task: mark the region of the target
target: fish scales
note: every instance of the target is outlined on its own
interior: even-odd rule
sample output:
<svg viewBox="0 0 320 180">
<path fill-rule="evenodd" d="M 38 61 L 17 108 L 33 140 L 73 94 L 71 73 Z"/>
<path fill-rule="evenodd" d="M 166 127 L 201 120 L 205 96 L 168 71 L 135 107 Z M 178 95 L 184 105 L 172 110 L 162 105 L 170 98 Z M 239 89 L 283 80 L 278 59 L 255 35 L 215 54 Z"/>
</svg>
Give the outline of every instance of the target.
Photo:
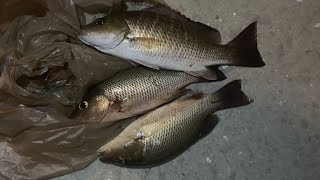
<svg viewBox="0 0 320 180">
<path fill-rule="evenodd" d="M 156 162 L 167 157 L 172 154 L 184 148 L 191 143 L 198 134 L 200 130 L 203 126 L 204 121 L 198 120 L 207 117 L 208 112 L 213 110 L 214 106 L 208 101 L 201 101 L 189 106 L 185 108 L 180 108 L 173 112 L 171 112 L 169 116 L 153 124 L 147 125 L 141 130 L 144 131 L 153 131 L 154 129 L 158 132 L 154 134 L 151 137 L 145 138 L 145 148 L 143 152 L 143 155 L 147 161 L 146 163 Z M 148 132 L 144 133 L 148 135 Z"/>
<path fill-rule="evenodd" d="M 153 99 L 158 100 L 162 98 L 164 94 L 171 90 L 181 86 L 182 85 L 177 83 L 185 82 L 182 86 L 186 85 L 188 83 L 197 81 L 197 78 L 187 75 L 182 72 L 172 72 L 168 71 L 164 72 L 159 72 L 151 70 L 142 72 L 141 69 L 136 69 L 134 68 L 118 76 L 116 76 L 105 83 L 100 84 L 98 87 L 99 89 L 103 90 L 105 96 L 114 101 L 118 100 L 123 101 L 130 102 L 131 100 L 135 101 L 139 101 L 145 103 Z M 126 76 L 130 73 L 130 77 Z M 157 76 L 153 75 L 157 73 Z M 129 102 L 128 105 L 132 105 Z"/>
<path fill-rule="evenodd" d="M 192 76 L 183 72 L 170 71 L 166 70 L 155 70 L 143 67 L 137 67 L 128 69 L 117 74 L 113 77 L 97 85 L 91 89 L 89 91 L 73 114 L 73 117 L 89 122 L 95 121 L 112 122 L 137 115 L 153 109 L 163 104 L 171 101 L 185 94 L 188 91 L 184 88 L 190 84 L 204 81 L 203 79 Z M 217 79 L 220 79 L 219 71 L 217 69 Z"/>
<path fill-rule="evenodd" d="M 81 41 L 105 53 L 120 57 L 141 64 L 150 68 L 183 71 L 194 76 L 204 78 L 208 80 L 216 80 L 215 73 L 210 72 L 212 67 L 216 68 L 221 65 L 228 65 L 250 67 L 260 67 L 265 65 L 257 48 L 257 22 L 252 23 L 230 42 L 221 46 L 221 36 L 219 31 L 200 23 L 194 22 L 187 18 L 174 12 L 175 17 L 154 11 L 132 11 L 130 12 L 116 12 L 99 19 L 94 22 L 82 27 L 82 32 L 78 36 Z"/>
<path fill-rule="evenodd" d="M 252 102 L 241 90 L 241 81 L 233 81 L 222 88 L 215 93 L 211 94 L 191 94 L 180 98 L 173 102 L 163 106 L 139 118 L 131 124 L 121 133 L 116 138 L 105 145 L 98 150 L 101 161 L 118 165 L 133 166 L 137 166 L 156 165 L 161 162 L 169 160 L 185 150 L 207 132 L 214 127 L 210 122 L 208 115 L 217 111 L 229 108 L 243 106 Z"/>
<path fill-rule="evenodd" d="M 199 62 L 204 65 L 213 65 L 211 59 L 226 59 L 231 58 L 229 54 L 220 52 L 227 50 L 225 47 L 217 45 L 209 44 L 199 38 L 196 38 L 192 32 L 176 20 L 148 12 L 130 12 L 122 14 L 122 16 L 126 21 L 131 31 L 128 37 L 131 37 L 138 42 L 133 44 L 133 48 L 139 52 L 149 54 L 157 60 L 165 58 L 169 62 L 175 62 L 192 65 L 194 61 Z M 139 41 L 139 37 L 143 39 L 143 41 Z M 147 28 L 151 26 L 157 28 Z M 173 56 L 173 54 L 177 54 L 177 56 Z"/>
</svg>

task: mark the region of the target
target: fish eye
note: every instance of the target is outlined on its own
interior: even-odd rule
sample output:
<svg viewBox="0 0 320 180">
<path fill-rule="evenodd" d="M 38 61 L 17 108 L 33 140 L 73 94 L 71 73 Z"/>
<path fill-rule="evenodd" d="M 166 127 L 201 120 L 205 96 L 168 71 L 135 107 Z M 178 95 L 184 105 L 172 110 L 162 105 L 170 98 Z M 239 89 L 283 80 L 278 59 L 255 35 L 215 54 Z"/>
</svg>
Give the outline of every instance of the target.
<svg viewBox="0 0 320 180">
<path fill-rule="evenodd" d="M 79 103 L 79 109 L 82 110 L 89 108 L 88 107 L 88 102 L 86 101 L 81 101 L 83 102 Z"/>
<path fill-rule="evenodd" d="M 120 159 L 116 159 L 115 162 L 115 163 L 120 164 L 124 164 L 125 162 L 126 161 L 122 158 L 118 158 Z"/>
<path fill-rule="evenodd" d="M 103 25 L 104 23 L 103 19 L 98 19 L 96 22 L 97 25 Z"/>
</svg>

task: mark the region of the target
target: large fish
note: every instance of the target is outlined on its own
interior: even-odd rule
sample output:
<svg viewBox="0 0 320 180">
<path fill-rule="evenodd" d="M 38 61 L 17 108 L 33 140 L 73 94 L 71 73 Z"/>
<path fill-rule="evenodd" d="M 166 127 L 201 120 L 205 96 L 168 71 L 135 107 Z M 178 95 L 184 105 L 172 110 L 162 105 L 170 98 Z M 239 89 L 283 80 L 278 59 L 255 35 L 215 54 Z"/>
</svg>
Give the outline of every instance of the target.
<svg viewBox="0 0 320 180">
<path fill-rule="evenodd" d="M 114 139 L 99 149 L 100 159 L 103 162 L 115 164 L 121 166 L 151 166 L 160 164 L 174 157 L 198 140 L 204 129 L 207 129 L 210 120 L 208 115 L 220 110 L 246 105 L 252 102 L 241 90 L 241 81 L 233 81 L 213 94 L 201 94 L 187 95 L 167 105 L 161 107 L 139 118 L 128 126 L 127 128 Z"/>
<path fill-rule="evenodd" d="M 132 11 L 112 13 L 89 24 L 81 28 L 83 32 L 78 35 L 79 39 L 85 43 L 105 53 L 124 58 L 154 69 L 165 69 L 183 71 L 196 76 L 200 76 L 210 80 L 215 77 L 207 67 L 219 65 L 228 65 L 252 67 L 259 67 L 265 65 L 257 48 L 257 37 L 256 22 L 250 25 L 232 41 L 225 45 L 220 45 L 221 37 L 218 31 L 210 27 L 200 23 L 194 22 L 178 13 L 174 12 L 167 8 L 163 7 L 161 8 L 153 8 L 143 11 Z"/>
<path fill-rule="evenodd" d="M 79 119 L 88 122 L 94 122 L 99 121 L 108 122 L 112 122 L 144 113 L 157 107 L 163 104 L 171 101 L 185 94 L 187 89 L 183 88 L 190 84 L 204 81 L 204 79 L 195 77 L 185 73 L 166 70 L 155 70 L 143 67 L 136 67 L 134 68 L 128 69 L 118 73 L 113 77 L 99 84 L 89 91 L 73 114 L 73 118 Z M 225 79 L 224 74 L 216 68 L 215 72 L 216 80 L 221 80 Z"/>
</svg>

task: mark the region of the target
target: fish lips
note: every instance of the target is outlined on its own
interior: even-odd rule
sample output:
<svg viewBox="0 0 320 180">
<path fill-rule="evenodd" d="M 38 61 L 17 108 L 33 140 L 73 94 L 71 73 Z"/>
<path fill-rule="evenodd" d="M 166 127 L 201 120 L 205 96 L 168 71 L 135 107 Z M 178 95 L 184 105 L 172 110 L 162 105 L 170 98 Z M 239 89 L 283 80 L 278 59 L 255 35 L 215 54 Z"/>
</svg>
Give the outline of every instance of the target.
<svg viewBox="0 0 320 180">
<path fill-rule="evenodd" d="M 94 38 L 93 40 L 92 36 L 90 36 L 90 33 L 83 31 L 81 33 L 77 33 L 77 35 L 78 39 L 84 43 L 85 44 L 90 46 L 94 46 L 96 44 L 91 43 L 94 42 Z"/>
<path fill-rule="evenodd" d="M 83 43 L 87 45 L 95 48 L 101 51 L 105 50 L 106 49 L 111 49 L 114 47 L 109 47 L 109 44 L 106 42 L 109 42 L 111 38 L 107 35 L 109 34 L 100 33 L 90 32 L 86 32 L 82 33 L 77 35 L 77 36 L 79 40 L 83 42 Z"/>
<path fill-rule="evenodd" d="M 138 166 L 143 163 L 143 153 L 144 147 L 145 146 L 140 143 L 133 140 L 122 145 L 118 145 L 122 143 L 117 141 L 117 145 L 113 144 L 109 144 L 109 148 L 103 148 L 103 147 L 97 151 L 97 152 L 99 156 L 99 160 L 104 163 L 111 164 L 122 167 L 133 167 Z M 119 147 L 120 148 L 115 148 L 115 146 Z"/>
</svg>

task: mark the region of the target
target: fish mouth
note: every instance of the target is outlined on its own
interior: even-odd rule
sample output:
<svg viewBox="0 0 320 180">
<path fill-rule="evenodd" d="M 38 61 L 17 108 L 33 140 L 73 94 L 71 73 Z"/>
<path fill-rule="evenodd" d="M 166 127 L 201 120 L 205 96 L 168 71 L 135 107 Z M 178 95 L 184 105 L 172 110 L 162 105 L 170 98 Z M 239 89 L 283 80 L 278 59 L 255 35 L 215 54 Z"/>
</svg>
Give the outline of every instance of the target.
<svg viewBox="0 0 320 180">
<path fill-rule="evenodd" d="M 94 34 L 88 32 L 82 31 L 82 32 L 77 34 L 78 39 L 85 44 L 89 46 L 98 47 L 100 47 L 99 40 L 100 39 L 96 39 L 94 35 Z"/>
<path fill-rule="evenodd" d="M 82 30 L 76 32 L 77 37 L 80 37 L 88 34 L 88 33 Z"/>
<path fill-rule="evenodd" d="M 109 149 L 102 147 L 98 150 L 97 149 L 97 153 L 100 161 L 104 163 L 111 163 L 112 161 L 110 157 L 107 155 L 111 153 L 111 151 Z"/>
<path fill-rule="evenodd" d="M 90 33 L 83 31 L 79 32 L 76 32 L 76 34 L 79 40 L 88 45 L 92 45 L 88 42 L 88 38 L 89 34 Z"/>
<path fill-rule="evenodd" d="M 85 33 L 85 31 L 79 28 L 78 28 L 71 26 L 71 28 L 75 31 L 76 35 L 80 34 Z"/>
<path fill-rule="evenodd" d="M 112 151 L 106 146 L 110 143 L 107 144 L 101 147 L 96 151 L 99 156 L 102 156 L 104 153 L 108 152 L 108 153 Z"/>
<path fill-rule="evenodd" d="M 85 37 L 89 35 L 90 34 L 82 30 L 78 32 L 76 32 L 77 37 L 81 40 L 81 41 L 87 39 Z"/>
</svg>

